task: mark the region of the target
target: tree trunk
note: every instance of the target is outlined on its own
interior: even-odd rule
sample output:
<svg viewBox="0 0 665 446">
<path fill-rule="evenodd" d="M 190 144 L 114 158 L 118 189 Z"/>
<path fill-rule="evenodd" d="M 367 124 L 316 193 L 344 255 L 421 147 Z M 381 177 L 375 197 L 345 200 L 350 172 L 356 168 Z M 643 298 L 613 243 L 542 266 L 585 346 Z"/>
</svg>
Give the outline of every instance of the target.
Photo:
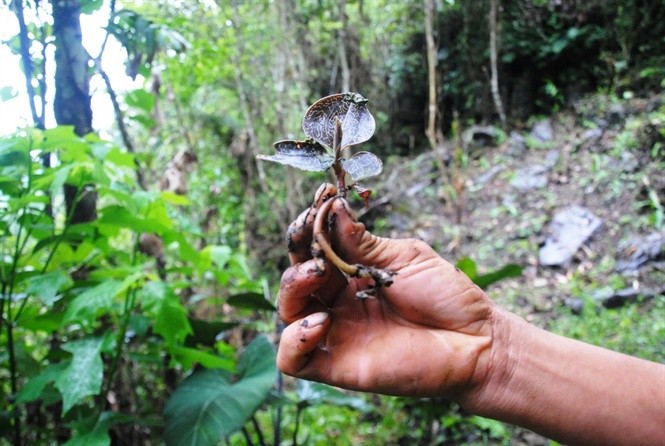
<svg viewBox="0 0 665 446">
<path fill-rule="evenodd" d="M 56 47 L 55 56 L 56 63 L 55 82 L 54 114 L 58 125 L 73 125 L 76 133 L 82 136 L 92 131 L 92 119 L 91 100 L 89 92 L 89 56 L 82 44 L 82 37 L 80 23 L 80 2 L 76 0 L 53 0 L 52 4 L 53 8 L 53 27 Z M 76 186 L 65 185 L 65 192 L 67 211 L 72 223 L 79 223 L 92 221 L 96 219 L 96 193 L 93 186 L 87 186 L 79 190 Z"/>
<path fill-rule="evenodd" d="M 495 107 L 500 119 L 502 126 L 506 127 L 506 117 L 499 90 L 498 69 L 498 51 L 497 47 L 498 35 L 497 16 L 500 6 L 500 0 L 490 0 L 489 22 L 490 34 L 490 49 L 491 71 L 491 89 Z"/>
<path fill-rule="evenodd" d="M 338 32 L 338 54 L 340 62 L 341 78 L 342 79 L 341 88 L 341 92 L 349 92 L 351 89 L 351 75 L 346 48 L 348 20 L 345 9 L 346 9 L 346 0 L 341 0 L 338 5 L 339 11 L 339 19 L 341 23 L 341 26 Z"/>
<path fill-rule="evenodd" d="M 437 48 L 434 39 L 433 31 L 434 11 L 434 0 L 424 0 L 425 20 L 425 28 L 427 55 L 428 81 L 428 119 L 426 129 L 426 135 L 429 141 L 432 151 L 438 147 L 439 143 L 437 128 L 438 102 L 437 95 Z"/>
</svg>

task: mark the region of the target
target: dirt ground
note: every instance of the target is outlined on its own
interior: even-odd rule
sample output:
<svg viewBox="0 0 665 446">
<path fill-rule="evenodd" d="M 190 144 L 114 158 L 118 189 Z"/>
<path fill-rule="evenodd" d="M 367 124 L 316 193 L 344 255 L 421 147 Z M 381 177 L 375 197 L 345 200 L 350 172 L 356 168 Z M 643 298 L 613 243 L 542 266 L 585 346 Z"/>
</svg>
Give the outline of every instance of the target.
<svg viewBox="0 0 665 446">
<path fill-rule="evenodd" d="M 555 308 L 600 290 L 635 288 L 641 290 L 663 289 L 665 282 L 665 254 L 662 248 L 659 257 L 635 271 L 617 273 L 616 263 L 636 250 L 630 243 L 632 237 L 656 232 L 665 237 L 662 226 L 658 228 L 655 219 L 665 197 L 665 128 L 662 96 L 619 101 L 595 95 L 580 101 L 561 113 L 527 123 L 489 144 L 448 141 L 438 152 L 429 152 L 410 160 L 395 158 L 386 160 L 381 184 L 373 185 L 375 193 L 370 209 L 361 212 L 361 218 L 376 235 L 395 237 L 417 237 L 429 243 L 443 256 L 453 262 L 466 255 L 475 261 L 480 272 L 488 272 L 509 263 L 516 263 L 525 267 L 522 276 L 492 285 L 487 291 L 496 301 L 541 326 L 546 326 Z M 555 213 L 570 205 L 583 206 L 603 221 L 601 227 L 576 251 L 570 264 L 562 267 L 540 266 L 539 250 L 548 236 L 549 225 Z M 449 162 L 443 173 L 436 160 L 450 159 L 456 147 L 464 147 L 457 173 L 450 176 L 454 163 Z M 544 129 L 551 134 L 551 139 L 542 140 L 533 132 Z M 454 179 L 464 185 L 461 194 L 454 194 Z"/>
</svg>

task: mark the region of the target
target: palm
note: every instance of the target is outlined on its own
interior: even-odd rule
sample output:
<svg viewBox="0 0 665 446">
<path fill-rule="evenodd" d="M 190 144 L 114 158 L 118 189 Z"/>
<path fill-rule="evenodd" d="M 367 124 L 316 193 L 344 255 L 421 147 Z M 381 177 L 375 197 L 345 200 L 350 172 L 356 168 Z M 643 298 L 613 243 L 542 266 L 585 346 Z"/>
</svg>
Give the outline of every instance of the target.
<svg viewBox="0 0 665 446">
<path fill-rule="evenodd" d="M 355 279 L 348 281 L 336 271 L 331 271 L 315 294 L 331 312 L 332 318 L 330 328 L 318 348 L 312 352 L 307 369 L 311 378 L 348 388 L 394 394 L 444 395 L 456 386 L 471 381 L 476 364 L 469 360 L 469 351 L 479 349 L 488 342 L 489 334 L 484 329 L 490 303 L 481 291 L 451 265 L 443 260 L 424 243 L 413 240 L 397 240 L 379 239 L 364 231 L 361 236 L 350 243 L 338 243 L 337 249 L 350 261 L 360 261 L 397 272 L 394 284 L 388 288 L 382 288 L 378 299 L 357 300 L 355 292 L 368 286 L 367 280 Z M 436 345 L 436 353 L 423 352 L 424 346 Z M 423 355 L 427 355 L 430 360 L 423 364 Z"/>
</svg>

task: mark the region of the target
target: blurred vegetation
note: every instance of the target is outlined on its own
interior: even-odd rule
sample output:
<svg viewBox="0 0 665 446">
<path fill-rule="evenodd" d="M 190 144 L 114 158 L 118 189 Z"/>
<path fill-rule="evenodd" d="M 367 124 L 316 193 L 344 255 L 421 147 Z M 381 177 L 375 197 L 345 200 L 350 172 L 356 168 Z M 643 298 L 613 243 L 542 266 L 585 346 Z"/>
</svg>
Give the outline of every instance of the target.
<svg viewBox="0 0 665 446">
<path fill-rule="evenodd" d="M 0 444 L 443 444 L 506 444 L 527 434 L 513 427 L 467 414 L 448 402 L 358 395 L 277 376 L 273 352 L 280 328 L 274 307 L 276 284 L 288 262 L 282 236 L 288 224 L 307 205 L 323 176 L 295 174 L 284 166 L 265 168 L 254 156 L 272 152 L 272 142 L 287 138 L 303 139 L 299 121 L 307 107 L 318 98 L 342 91 L 357 91 L 367 98 L 378 127 L 368 149 L 415 171 L 412 161 L 430 151 L 426 133 L 428 94 L 424 1 L 420 0 L 148 1 L 82 0 L 69 2 L 72 24 L 93 14 L 109 14 L 103 32 L 124 49 L 127 75 L 143 82 L 141 88 L 127 92 L 113 85 L 104 69 L 104 45 L 85 57 L 82 78 L 104 86 L 93 95 L 110 95 L 116 120 L 114 128 L 83 132 L 70 121 L 47 127 L 52 111 L 72 108 L 66 100 L 52 104 L 53 52 L 66 44 L 54 37 L 62 25 L 48 1 L 3 0 L 0 7 L 18 22 L 17 33 L 2 43 L 21 59 L 26 81 L 0 87 L 0 100 L 30 102 L 33 124 L 0 138 L 0 402 Z M 646 0 L 503 0 L 497 16 L 499 92 L 509 119 L 500 137 L 596 92 L 600 102 L 577 112 L 589 120 L 627 98 L 659 94 L 665 86 L 665 3 Z M 435 1 L 437 125 L 450 156 L 430 164 L 455 169 L 442 201 L 458 201 L 458 212 L 464 212 L 458 180 L 472 162 L 489 163 L 487 157 L 466 152 L 459 142 L 465 129 L 475 124 L 500 125 L 490 84 L 489 1 Z M 629 280 L 602 267 L 594 276 L 572 280 L 572 294 L 586 301 L 582 316 L 558 309 L 543 325 L 559 333 L 657 361 L 664 361 L 665 303 L 658 299 L 613 310 L 601 309 L 587 294 L 597 283 L 624 286 Z M 649 151 L 635 155 L 663 164 L 665 150 L 665 105 L 631 119 L 617 136 L 611 158 L 646 146 Z M 651 176 L 639 203 L 642 227 L 663 229 L 663 183 Z M 501 255 L 480 252 L 460 260 L 473 275 L 486 259 L 495 273 L 477 275 L 487 285 L 522 270 L 501 264 Z M 523 237 L 507 247 L 497 241 L 486 249 L 522 252 L 535 249 Z M 490 211 L 497 218 L 520 213 L 508 201 Z M 76 210 L 94 196 L 91 219 L 79 220 Z M 595 153 L 593 175 L 603 175 L 608 157 Z M 524 231 L 538 232 L 544 224 L 541 214 L 527 221 Z M 617 177 L 604 179 L 609 191 L 621 192 L 623 186 Z M 386 215 L 366 223 L 378 230 L 388 225 Z M 459 243 L 458 218 L 445 225 Z M 527 140 L 529 147 L 545 151 L 548 143 Z M 440 191 L 432 186 L 420 192 L 438 198 Z"/>
</svg>

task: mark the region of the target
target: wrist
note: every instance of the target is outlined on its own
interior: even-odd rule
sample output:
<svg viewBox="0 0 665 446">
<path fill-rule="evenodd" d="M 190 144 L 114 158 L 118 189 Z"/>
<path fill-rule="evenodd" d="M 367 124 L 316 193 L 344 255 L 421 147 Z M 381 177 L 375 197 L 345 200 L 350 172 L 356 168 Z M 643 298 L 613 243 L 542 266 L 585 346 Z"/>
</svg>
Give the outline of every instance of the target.
<svg viewBox="0 0 665 446">
<path fill-rule="evenodd" d="M 515 382 L 519 379 L 518 366 L 522 357 L 528 349 L 528 342 L 530 327 L 528 323 L 518 316 L 495 305 L 492 312 L 491 323 L 491 347 L 486 353 L 486 357 L 479 360 L 478 366 L 473 381 L 475 383 L 471 390 L 458 400 L 459 404 L 467 410 L 477 415 L 493 418 L 497 418 L 500 413 L 510 410 L 514 403 L 512 390 L 520 384 Z"/>
</svg>

